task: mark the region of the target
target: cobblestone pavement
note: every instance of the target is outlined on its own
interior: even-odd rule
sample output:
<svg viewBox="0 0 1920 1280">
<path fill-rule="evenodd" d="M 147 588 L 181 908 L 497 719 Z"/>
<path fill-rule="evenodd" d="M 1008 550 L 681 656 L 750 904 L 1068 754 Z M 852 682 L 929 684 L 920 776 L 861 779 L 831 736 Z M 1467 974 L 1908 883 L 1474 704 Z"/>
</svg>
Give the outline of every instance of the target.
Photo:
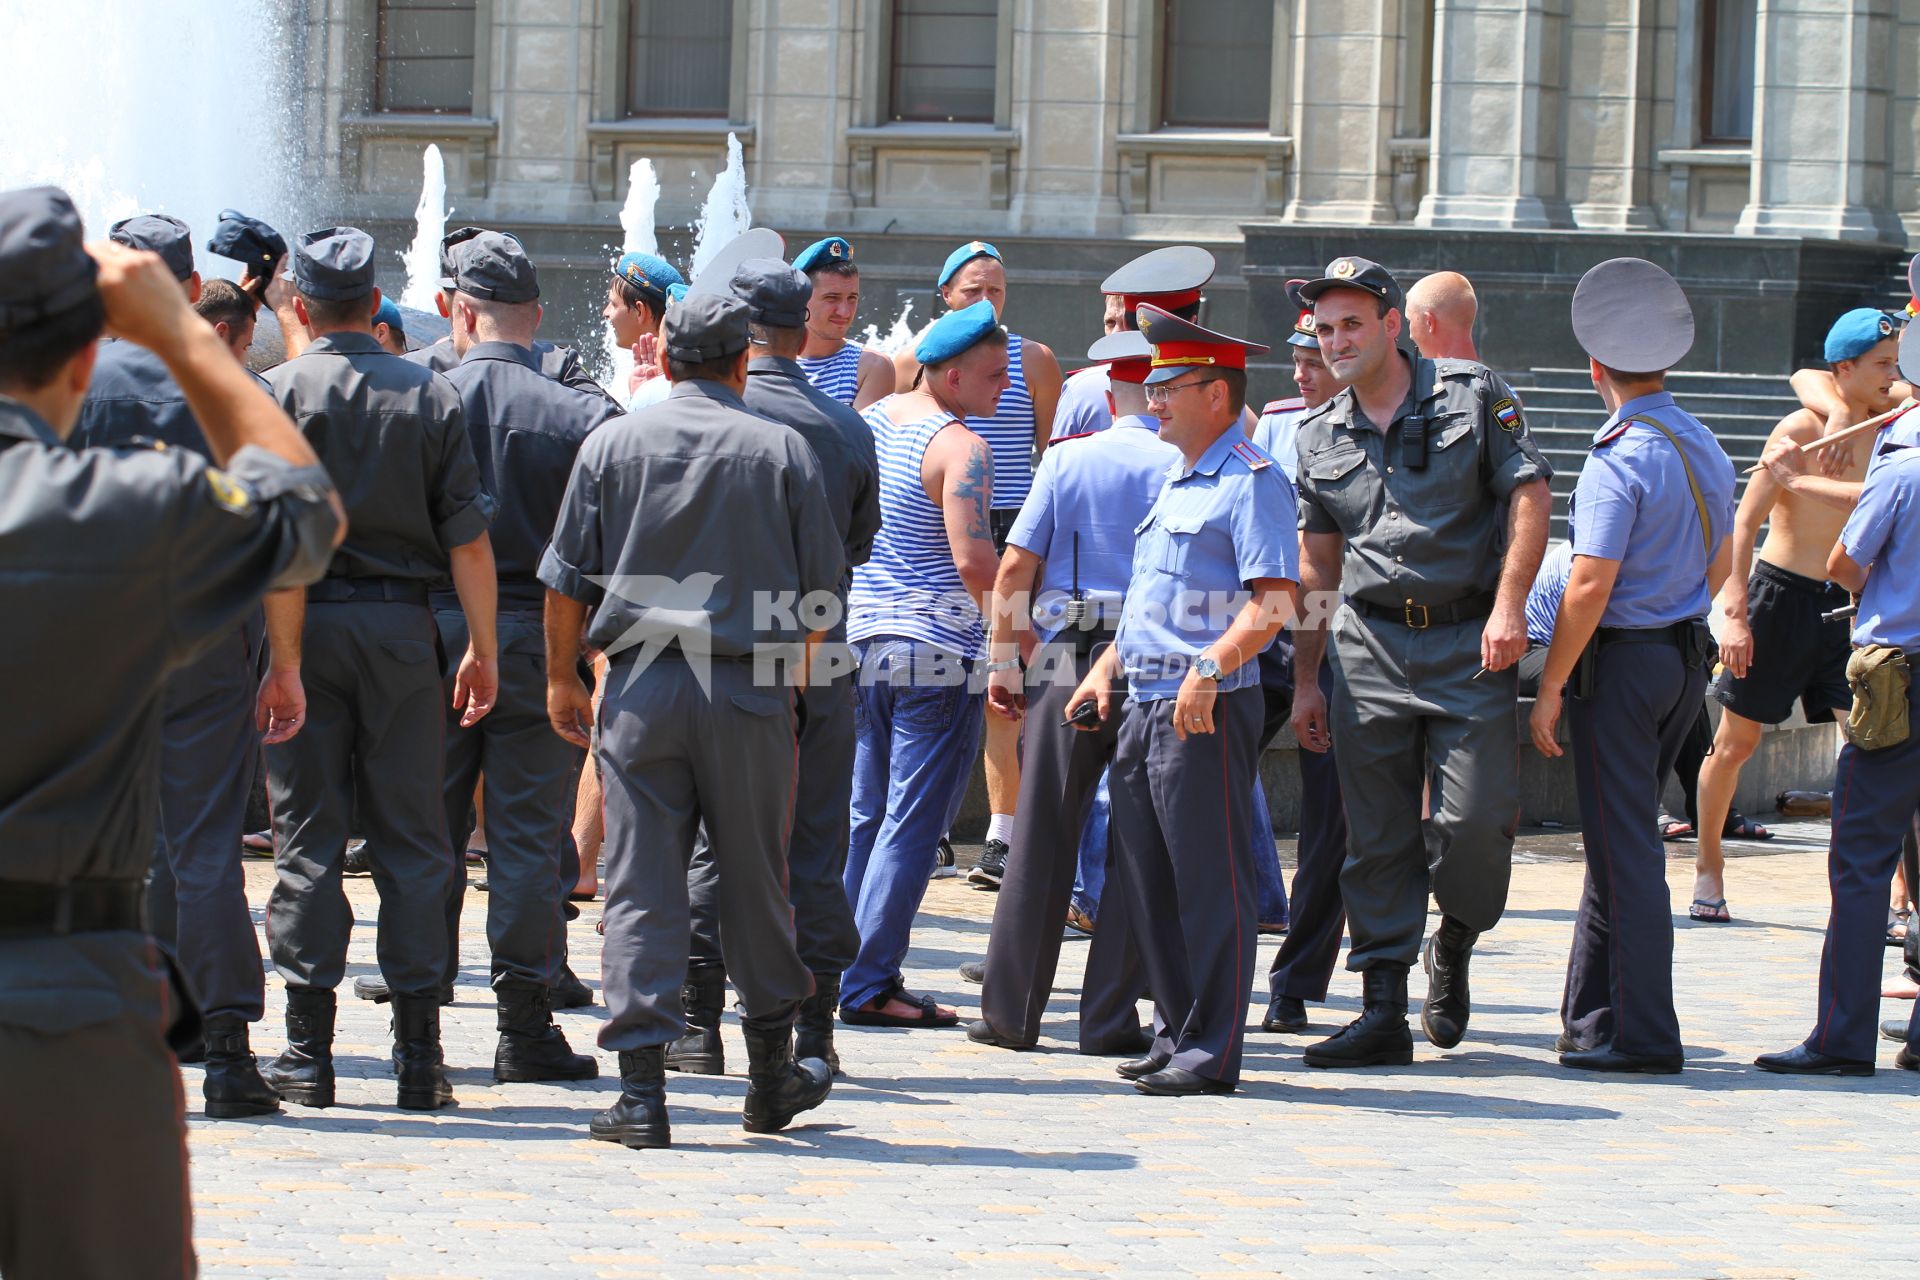
<svg viewBox="0 0 1920 1280">
<path fill-rule="evenodd" d="M 1250 1033 L 1243 1090 L 1230 1098 L 1148 1099 L 1072 1048 L 1082 943 L 1069 941 L 1042 1050 L 1018 1055 L 971 1044 L 961 1031 L 840 1031 L 848 1073 L 827 1103 L 781 1136 L 748 1136 L 737 1122 L 744 1080 L 669 1077 L 676 1147 L 644 1153 L 586 1140 L 584 1123 L 616 1090 L 614 1055 L 601 1053 L 602 1080 L 580 1085 L 493 1085 L 493 1011 L 482 960 L 482 896 L 465 913 L 465 974 L 445 1025 L 459 1108 L 427 1116 L 397 1112 L 386 1067 L 386 1011 L 342 994 L 339 1107 L 234 1123 L 191 1119 L 198 1248 L 208 1277 L 654 1277 L 726 1272 L 868 1275 L 972 1271 L 1016 1275 L 1111 1274 L 1809 1276 L 1866 1275 L 1909 1266 L 1916 1191 L 1910 1136 L 1920 1121 L 1920 1078 L 1892 1069 L 1890 1043 L 1872 1080 L 1784 1081 L 1752 1070 L 1755 1053 L 1792 1045 L 1809 1027 L 1826 895 L 1821 824 L 1783 824 L 1783 838 L 1731 864 L 1732 926 L 1678 925 L 1678 973 L 1689 1070 L 1677 1077 L 1587 1079 L 1559 1069 L 1551 1053 L 1579 870 L 1566 832 L 1524 836 L 1508 916 L 1476 954 L 1474 1028 L 1455 1052 L 1420 1045 L 1412 1068 L 1322 1074 L 1301 1066 L 1302 1038 Z M 974 1015 L 978 997 L 954 966 L 981 953 L 994 898 L 955 879 L 931 885 L 909 959 L 908 983 Z M 373 886 L 356 879 L 353 974 L 373 972 Z M 597 987 L 596 905 L 572 927 L 576 969 Z M 1358 983 L 1342 972 L 1316 1033 L 1352 1017 Z M 589 1049 L 603 1009 L 560 1015 L 575 1048 Z M 273 978 L 257 1049 L 280 1047 L 281 991 Z M 1674 846 L 1669 880 L 1684 910 L 1691 844 Z M 251 900 L 263 902 L 271 869 L 250 863 Z M 730 1016 L 726 1052 L 737 1074 L 745 1050 Z M 188 1101 L 198 1104 L 198 1070 L 186 1068 Z"/>
</svg>

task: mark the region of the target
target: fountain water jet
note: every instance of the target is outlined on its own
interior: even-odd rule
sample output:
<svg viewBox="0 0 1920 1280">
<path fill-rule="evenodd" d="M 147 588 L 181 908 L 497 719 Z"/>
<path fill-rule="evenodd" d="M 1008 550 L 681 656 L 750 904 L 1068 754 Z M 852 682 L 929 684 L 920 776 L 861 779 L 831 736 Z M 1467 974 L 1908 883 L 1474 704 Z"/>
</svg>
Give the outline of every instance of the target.
<svg viewBox="0 0 1920 1280">
<path fill-rule="evenodd" d="M 408 278 L 399 305 L 430 314 L 437 313 L 437 298 L 440 291 L 439 255 L 441 242 L 445 235 L 448 212 L 446 201 L 446 175 L 441 151 L 437 145 L 429 144 L 423 154 L 423 185 L 415 211 L 416 233 L 410 247 L 401 254 Z"/>
<path fill-rule="evenodd" d="M 629 190 L 619 216 L 623 231 L 621 254 L 636 252 L 658 254 L 655 212 L 661 190 L 651 159 L 639 158 L 632 163 L 629 173 Z M 628 380 L 633 366 L 632 351 L 618 343 L 609 323 L 605 329 L 603 341 L 607 357 L 601 368 L 601 382 L 622 402 L 626 401 Z"/>
<path fill-rule="evenodd" d="M 741 145 L 734 134 L 728 133 L 726 166 L 715 178 L 698 217 L 694 251 L 687 277 L 689 281 L 697 278 L 723 247 L 750 228 L 751 214 Z"/>
</svg>

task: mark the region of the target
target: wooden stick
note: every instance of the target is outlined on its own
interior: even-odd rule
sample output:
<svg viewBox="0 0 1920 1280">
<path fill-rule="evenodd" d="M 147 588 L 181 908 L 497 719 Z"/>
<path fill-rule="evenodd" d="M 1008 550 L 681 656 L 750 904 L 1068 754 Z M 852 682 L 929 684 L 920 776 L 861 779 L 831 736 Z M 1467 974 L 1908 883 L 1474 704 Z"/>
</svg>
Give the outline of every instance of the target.
<svg viewBox="0 0 1920 1280">
<path fill-rule="evenodd" d="M 1811 454 L 1832 445 L 1844 442 L 1877 428 L 1916 406 L 1916 401 L 1909 399 L 1889 411 L 1825 436 L 1801 447 L 1802 454 Z M 1756 463 L 1749 468 L 1747 474 L 1753 474 L 1766 468 L 1764 463 Z"/>
</svg>

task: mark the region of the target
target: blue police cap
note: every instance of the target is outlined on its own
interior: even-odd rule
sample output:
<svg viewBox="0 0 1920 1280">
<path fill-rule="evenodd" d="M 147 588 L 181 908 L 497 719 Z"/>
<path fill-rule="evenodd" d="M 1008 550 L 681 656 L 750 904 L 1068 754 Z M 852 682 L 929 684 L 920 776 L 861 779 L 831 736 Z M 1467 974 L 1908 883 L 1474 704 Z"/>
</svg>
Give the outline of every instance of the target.
<svg viewBox="0 0 1920 1280">
<path fill-rule="evenodd" d="M 731 295 L 691 292 L 688 297 L 669 306 L 663 318 L 662 335 L 670 358 L 687 363 L 705 363 L 736 356 L 748 346 L 749 313 L 746 304 Z"/>
<path fill-rule="evenodd" d="M 180 220 L 165 214 L 143 214 L 117 222 L 110 228 L 109 239 L 134 249 L 152 252 L 158 254 L 178 280 L 187 281 L 195 270 L 190 228 Z"/>
<path fill-rule="evenodd" d="M 373 314 L 373 324 L 385 324 L 395 331 L 404 335 L 405 331 L 404 319 L 400 309 L 391 298 L 383 296 L 380 304 Z"/>
<path fill-rule="evenodd" d="M 57 187 L 41 186 L 0 193 L 0 331 L 28 326 L 64 313 L 96 296 L 97 265 L 85 250 L 82 220 L 67 194 Z"/>
<path fill-rule="evenodd" d="M 493 231 L 483 231 L 451 248 L 454 287 L 457 292 L 474 298 L 512 304 L 532 302 L 540 297 L 537 270 L 518 239 L 510 234 Z"/>
<path fill-rule="evenodd" d="M 978 258 L 985 257 L 1002 262 L 1001 253 L 992 245 L 983 241 L 975 240 L 961 246 L 952 251 L 945 260 L 937 281 L 937 287 L 944 287 L 953 276 L 966 264 Z"/>
<path fill-rule="evenodd" d="M 1393 309 L 1404 309 L 1404 293 L 1394 276 L 1386 268 L 1371 260 L 1352 255 L 1345 255 L 1329 263 L 1322 277 L 1302 282 L 1296 287 L 1289 284 L 1289 296 L 1309 309 L 1322 293 L 1336 288 L 1349 288 L 1371 293 Z"/>
<path fill-rule="evenodd" d="M 799 268 L 778 259 L 755 258 L 742 261 L 735 270 L 731 279 L 731 293 L 748 306 L 751 321 L 755 323 L 778 328 L 798 329 L 804 326 L 813 289 L 809 277 Z"/>
<path fill-rule="evenodd" d="M 999 326 L 992 303 L 984 299 L 967 307 L 947 313 L 934 322 L 921 337 L 915 349 L 915 358 L 924 366 L 936 365 L 956 357 L 965 352 Z"/>
<path fill-rule="evenodd" d="M 246 264 L 254 274 L 263 274 L 287 254 L 288 248 L 284 238 L 273 228 L 261 220 L 228 209 L 221 211 L 216 228 L 205 248 L 212 254 Z"/>
<path fill-rule="evenodd" d="M 293 271 L 296 287 L 302 295 L 316 300 L 346 302 L 369 296 L 374 288 L 374 241 L 365 231 L 350 227 L 330 227 L 302 235 L 294 249 Z"/>
<path fill-rule="evenodd" d="M 664 310 L 668 297 L 668 290 L 675 285 L 685 285 L 685 280 L 679 271 L 664 259 L 656 255 L 642 252 L 627 252 L 614 263 L 613 274 L 643 294 L 657 310 Z"/>
<path fill-rule="evenodd" d="M 1636 374 L 1662 373 L 1677 364 L 1690 350 L 1695 336 L 1694 317 L 1684 291 L 1666 271 L 1645 259 L 1622 257 L 1601 262 L 1582 276 L 1571 301 L 1571 321 L 1576 339 L 1591 359 L 1616 372 Z"/>
<path fill-rule="evenodd" d="M 839 236 L 830 236 L 814 243 L 800 253 L 793 261 L 793 266 L 800 271 L 810 274 L 821 267 L 833 264 L 851 262 L 854 257 L 854 250 L 850 242 Z"/>
<path fill-rule="evenodd" d="M 1824 360 L 1830 364 L 1857 359 L 1883 340 L 1896 336 L 1905 325 L 1890 315 L 1875 308 L 1856 308 L 1845 313 L 1833 324 L 1824 340 Z"/>
</svg>

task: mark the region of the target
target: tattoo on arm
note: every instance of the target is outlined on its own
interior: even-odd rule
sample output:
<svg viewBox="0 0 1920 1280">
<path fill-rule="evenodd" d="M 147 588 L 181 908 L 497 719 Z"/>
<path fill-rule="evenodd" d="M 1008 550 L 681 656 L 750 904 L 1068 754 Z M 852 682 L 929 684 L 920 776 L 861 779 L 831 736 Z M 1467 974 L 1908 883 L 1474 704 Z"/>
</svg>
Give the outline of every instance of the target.
<svg viewBox="0 0 1920 1280">
<path fill-rule="evenodd" d="M 991 540 L 991 529 L 988 516 L 992 479 L 992 459 L 990 449 L 982 442 L 976 442 L 970 448 L 961 478 L 951 491 L 952 497 L 967 505 L 967 537 Z"/>
</svg>

